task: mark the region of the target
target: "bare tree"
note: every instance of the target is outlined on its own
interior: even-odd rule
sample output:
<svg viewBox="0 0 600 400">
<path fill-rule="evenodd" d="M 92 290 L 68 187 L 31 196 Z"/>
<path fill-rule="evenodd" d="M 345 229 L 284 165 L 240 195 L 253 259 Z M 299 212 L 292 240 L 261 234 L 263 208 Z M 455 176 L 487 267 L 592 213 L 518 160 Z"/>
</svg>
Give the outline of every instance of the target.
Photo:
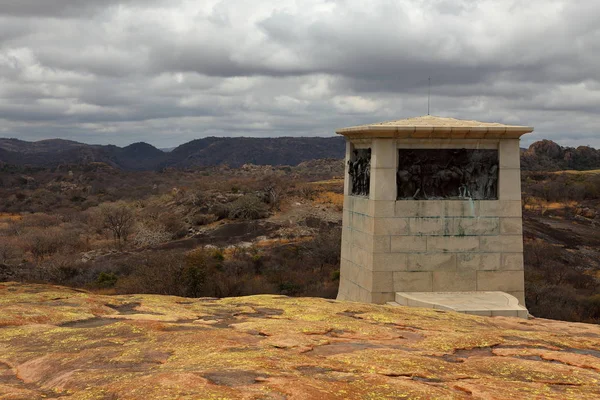
<svg viewBox="0 0 600 400">
<path fill-rule="evenodd" d="M 124 241 L 125 243 L 134 225 L 134 214 L 130 207 L 123 203 L 113 203 L 111 204 L 102 204 L 100 207 L 100 213 L 105 228 L 112 232 L 114 241 L 121 247 Z"/>
</svg>

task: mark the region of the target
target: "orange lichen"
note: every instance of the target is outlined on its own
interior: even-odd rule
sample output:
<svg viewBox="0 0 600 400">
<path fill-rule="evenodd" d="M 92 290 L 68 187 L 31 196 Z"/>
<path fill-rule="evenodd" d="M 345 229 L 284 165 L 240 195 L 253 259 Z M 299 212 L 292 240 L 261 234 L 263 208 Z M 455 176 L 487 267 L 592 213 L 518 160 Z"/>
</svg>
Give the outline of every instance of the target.
<svg viewBox="0 0 600 400">
<path fill-rule="evenodd" d="M 186 299 L 170 296 L 144 295 L 103 296 L 55 286 L 2 283 L 0 287 L 0 398 L 26 398 L 61 397 L 77 399 L 133 399 L 166 398 L 197 399 L 275 399 L 280 398 L 317 399 L 455 399 L 478 398 L 514 400 L 518 398 L 593 399 L 600 397 L 600 326 L 553 321 L 479 317 L 441 311 L 269 295 L 221 299 Z"/>
</svg>

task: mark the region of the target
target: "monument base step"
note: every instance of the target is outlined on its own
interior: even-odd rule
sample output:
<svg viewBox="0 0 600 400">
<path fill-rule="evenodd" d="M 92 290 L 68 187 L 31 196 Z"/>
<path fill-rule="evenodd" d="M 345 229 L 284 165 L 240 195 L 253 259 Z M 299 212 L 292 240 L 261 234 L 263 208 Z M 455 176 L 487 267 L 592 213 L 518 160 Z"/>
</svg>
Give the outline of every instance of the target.
<svg viewBox="0 0 600 400">
<path fill-rule="evenodd" d="M 498 316 L 528 318 L 528 312 L 526 308 L 520 305 L 517 298 L 507 293 L 498 291 L 473 291 L 469 292 L 397 292 L 395 295 L 395 302 L 388 302 L 389 305 L 400 305 L 414 307 L 420 307 L 454 311 L 468 314 L 484 316 Z"/>
</svg>

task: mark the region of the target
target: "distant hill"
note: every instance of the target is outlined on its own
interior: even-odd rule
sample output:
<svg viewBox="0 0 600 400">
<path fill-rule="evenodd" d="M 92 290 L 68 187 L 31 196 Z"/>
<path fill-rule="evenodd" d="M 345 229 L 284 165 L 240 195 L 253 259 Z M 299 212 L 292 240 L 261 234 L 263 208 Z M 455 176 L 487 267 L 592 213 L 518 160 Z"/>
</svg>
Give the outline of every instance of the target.
<svg viewBox="0 0 600 400">
<path fill-rule="evenodd" d="M 521 153 L 521 163 L 522 169 L 527 170 L 553 171 L 562 170 L 585 170 L 600 169 L 600 150 L 587 146 L 580 146 L 576 148 L 568 147 L 563 147 L 552 141 L 548 140 L 543 140 L 531 144 L 529 148 Z"/>
<path fill-rule="evenodd" d="M 336 158 L 340 159 L 344 157 L 344 138 L 340 136 L 327 138 L 313 137 L 309 138 L 305 137 L 294 138 L 290 137 L 270 138 L 220 138 L 210 137 L 191 141 L 176 148 L 169 153 L 168 165 L 178 167 L 206 166 L 226 164 L 232 167 L 238 167 L 244 164 L 267 165 L 296 165 L 304 161 L 327 158 Z"/>
<path fill-rule="evenodd" d="M 249 138 L 245 137 L 225 138 L 210 137 L 194 140 L 176 147 L 169 151 L 164 151 L 144 142 L 135 143 L 122 148 L 114 145 L 90 145 L 73 141 L 57 139 L 29 142 L 16 139 L 0 139 L 0 163 L 15 165 L 27 165 L 39 167 L 53 167 L 66 164 L 87 164 L 91 162 L 103 162 L 113 167 L 125 170 L 156 170 L 168 167 L 179 168 L 189 168 L 202 166 L 225 165 L 232 167 L 239 167 L 245 164 L 266 165 L 289 165 L 294 166 L 306 161 L 331 158 L 341 160 L 344 156 L 344 138 L 340 136 L 326 138 L 315 137 Z M 528 149 L 521 149 L 522 169 L 552 171 L 569 169 L 578 170 L 600 169 L 600 151 L 584 145 L 576 148 L 563 147 L 549 140 L 534 142 Z"/>
<path fill-rule="evenodd" d="M 122 148 L 114 145 L 90 145 L 77 142 L 58 139 L 29 142 L 16 139 L 0 139 L 0 163 L 46 167 L 53 167 L 66 164 L 86 164 L 92 162 L 103 162 L 114 167 L 126 170 L 153 170 L 168 167 L 183 168 L 226 164 L 232 167 L 238 167 L 244 164 L 269 165 L 296 165 L 302 162 L 316 159 L 331 158 L 341 159 L 344 155 L 344 137 L 321 138 L 317 137 L 308 138 L 304 137 L 294 138 L 289 137 L 273 138 L 223 138 L 209 137 L 191 141 L 166 152 L 146 143 L 140 142 Z"/>
</svg>

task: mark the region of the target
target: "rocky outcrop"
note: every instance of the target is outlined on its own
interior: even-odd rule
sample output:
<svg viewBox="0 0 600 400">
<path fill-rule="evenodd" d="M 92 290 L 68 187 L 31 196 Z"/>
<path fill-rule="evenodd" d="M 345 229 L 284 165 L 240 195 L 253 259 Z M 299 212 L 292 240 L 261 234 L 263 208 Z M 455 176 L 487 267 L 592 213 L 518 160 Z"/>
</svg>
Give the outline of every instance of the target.
<svg viewBox="0 0 600 400">
<path fill-rule="evenodd" d="M 197 299 L 150 295 L 103 296 L 57 286 L 2 283 L 0 289 L 0 399 L 66 398 L 81 399 L 383 399 L 399 398 L 420 399 L 600 399 L 600 326 L 537 319 L 527 320 L 499 317 L 480 317 L 435 310 L 372 305 L 311 298 L 293 298 L 278 296 L 257 296 L 221 299 Z"/>
</svg>

